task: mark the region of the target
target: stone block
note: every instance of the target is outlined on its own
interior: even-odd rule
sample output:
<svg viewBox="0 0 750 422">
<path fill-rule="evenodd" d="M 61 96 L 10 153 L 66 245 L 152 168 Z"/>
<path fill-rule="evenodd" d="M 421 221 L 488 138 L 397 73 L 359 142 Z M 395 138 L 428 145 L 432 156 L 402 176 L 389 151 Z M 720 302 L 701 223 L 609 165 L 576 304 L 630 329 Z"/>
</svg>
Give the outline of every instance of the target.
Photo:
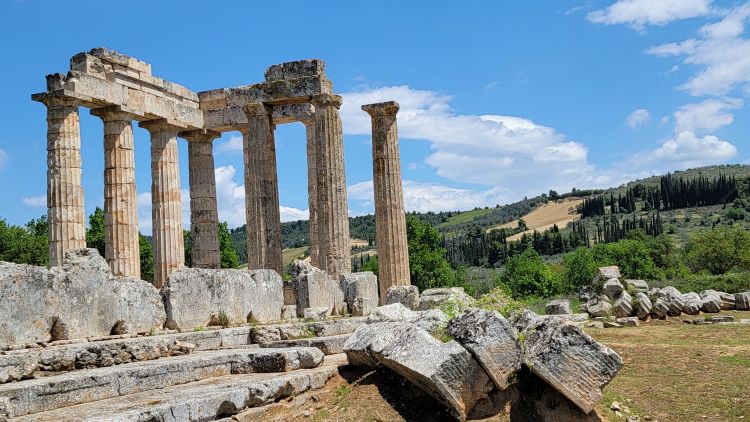
<svg viewBox="0 0 750 422">
<path fill-rule="evenodd" d="M 735 294 L 735 305 L 737 310 L 750 310 L 750 292 L 739 293 Z"/>
<path fill-rule="evenodd" d="M 419 306 L 419 310 L 427 310 L 444 305 L 450 306 L 454 305 L 469 306 L 475 303 L 475 299 L 465 293 L 463 287 L 450 287 L 448 288 L 434 288 L 425 290 L 420 297 Z"/>
<path fill-rule="evenodd" d="M 623 285 L 618 280 L 613 278 L 606 281 L 603 286 L 602 291 L 609 299 L 613 300 L 620 296 L 624 289 Z"/>
<path fill-rule="evenodd" d="M 593 317 L 602 317 L 609 316 L 612 312 L 612 305 L 606 300 L 602 298 L 595 296 L 589 300 L 586 304 L 586 308 L 588 313 Z"/>
<path fill-rule="evenodd" d="M 638 327 L 639 325 L 639 319 L 636 317 L 624 317 L 622 318 L 618 318 L 614 321 L 618 324 L 623 327 Z"/>
<path fill-rule="evenodd" d="M 283 280 L 274 270 L 249 270 L 181 268 L 172 272 L 162 290 L 167 316 L 167 327 L 174 329 L 186 329 L 210 325 L 222 319 L 224 314 L 228 320 L 218 322 L 232 324 L 254 322 L 266 323 L 280 320 L 283 303 Z"/>
<path fill-rule="evenodd" d="M 407 308 L 413 310 L 419 310 L 420 296 L 418 287 L 414 285 L 397 285 L 390 287 L 387 291 L 385 301 L 385 305 L 396 303 L 401 303 Z"/>
<path fill-rule="evenodd" d="M 304 60 L 289 62 L 270 66 L 265 72 L 265 79 L 268 81 L 274 80 L 293 79 L 315 76 L 325 76 L 325 64 L 322 60 L 316 59 L 307 59 Z"/>
<path fill-rule="evenodd" d="M 707 313 L 716 313 L 720 312 L 722 304 L 722 297 L 720 293 L 716 291 L 712 290 L 706 290 L 699 293 L 701 300 L 701 311 Z"/>
<path fill-rule="evenodd" d="M 623 290 L 617 298 L 613 301 L 612 306 L 612 314 L 617 317 L 629 317 L 634 312 L 633 302 L 632 298 L 628 292 Z"/>
<path fill-rule="evenodd" d="M 736 309 L 737 305 L 736 300 L 736 296 L 737 295 L 723 292 L 718 292 L 721 302 L 720 306 L 722 310 L 732 310 Z"/>
<path fill-rule="evenodd" d="M 297 306 L 295 305 L 284 305 L 282 308 L 281 315 L 281 319 L 283 320 L 287 320 L 296 319 L 297 317 Z"/>
<path fill-rule="evenodd" d="M 493 387 L 491 380 L 470 353 L 455 341 L 443 343 L 415 325 L 404 322 L 387 322 L 361 326 L 346 343 L 344 349 L 351 364 L 372 366 L 375 362 L 395 372 L 422 389 L 439 401 L 446 405 L 456 419 L 463 421 L 477 402 L 487 397 Z"/>
<path fill-rule="evenodd" d="M 324 271 L 314 267 L 308 263 L 303 261 L 295 261 L 293 265 L 293 278 L 291 285 L 296 289 L 297 303 L 297 312 L 300 317 L 304 317 L 304 310 L 307 308 L 328 308 L 328 316 L 341 314 L 343 310 L 345 301 L 345 294 L 341 287 L 341 283 L 330 276 Z"/>
<path fill-rule="evenodd" d="M 642 292 L 647 293 L 649 289 L 648 283 L 644 280 L 637 280 L 625 279 L 625 285 L 628 289 L 628 290 L 632 289 L 636 292 Z"/>
<path fill-rule="evenodd" d="M 145 333 L 162 328 L 165 318 L 164 310 L 158 291 L 149 283 L 138 279 L 112 276 L 106 261 L 100 257 L 94 248 L 68 251 L 61 267 L 47 268 L 0 262 L 0 297 L 5 298 L 0 303 L 0 346 L 8 345 L 109 335 L 114 331 L 121 333 Z"/>
<path fill-rule="evenodd" d="M 592 281 L 592 284 L 595 285 L 599 282 L 604 282 L 611 279 L 620 279 L 621 277 L 620 271 L 618 266 L 607 266 L 603 267 L 599 267 Z"/>
<path fill-rule="evenodd" d="M 637 317 L 642 320 L 646 320 L 649 316 L 651 312 L 652 306 L 653 306 L 647 294 L 643 292 L 638 292 L 635 297 L 635 309 Z"/>
<path fill-rule="evenodd" d="M 506 389 L 510 384 L 509 378 L 521 368 L 523 353 L 515 328 L 499 313 L 480 309 L 471 309 L 450 321 L 448 325 L 448 333 L 465 348 L 470 351 L 475 358 L 482 366 L 493 381 L 496 387 L 502 390 Z"/>
<path fill-rule="evenodd" d="M 592 297 L 596 296 L 596 291 L 593 285 L 585 285 L 580 287 L 579 292 L 579 299 L 580 301 L 585 302 L 591 299 Z"/>
<path fill-rule="evenodd" d="M 571 314 L 572 312 L 570 306 L 570 301 L 566 299 L 559 299 L 548 302 L 545 306 L 545 314 L 550 315 Z"/>
<path fill-rule="evenodd" d="M 359 273 L 351 273 L 341 274 L 339 278 L 340 282 L 340 287 L 344 294 L 344 299 L 352 315 L 357 316 L 368 316 L 372 310 L 377 307 L 379 302 L 378 295 L 378 286 L 377 277 L 371 272 L 361 272 Z"/>
<path fill-rule="evenodd" d="M 702 299 L 700 297 L 698 293 L 690 292 L 682 295 L 683 301 L 683 313 L 690 315 L 697 315 L 700 311 L 702 307 L 703 303 Z"/>
<path fill-rule="evenodd" d="M 327 316 L 329 311 L 329 307 L 317 307 L 315 308 L 305 308 L 303 316 L 305 320 L 318 321 L 325 320 Z"/>
</svg>

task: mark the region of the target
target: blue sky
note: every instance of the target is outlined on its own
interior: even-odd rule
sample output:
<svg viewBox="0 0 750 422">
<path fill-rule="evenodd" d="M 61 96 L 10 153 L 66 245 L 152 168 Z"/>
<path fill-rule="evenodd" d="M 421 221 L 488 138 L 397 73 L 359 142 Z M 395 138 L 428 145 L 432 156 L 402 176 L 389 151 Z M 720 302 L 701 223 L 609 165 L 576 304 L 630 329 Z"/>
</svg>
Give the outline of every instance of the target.
<svg viewBox="0 0 750 422">
<path fill-rule="evenodd" d="M 245 2 L 149 1 L 75 1 L 5 0 L 0 3 L 2 82 L 0 153 L 0 217 L 18 225 L 46 212 L 46 127 L 44 106 L 30 101 L 30 94 L 45 90 L 45 74 L 67 71 L 70 56 L 101 45 L 152 63 L 154 74 L 197 91 L 260 82 L 268 65 L 305 58 L 323 58 L 336 92 L 342 94 L 347 176 L 351 214 L 372 213 L 372 177 L 369 117 L 358 108 L 365 103 L 394 99 L 400 102 L 399 124 L 406 205 L 409 210 L 454 210 L 506 203 L 547 190 L 610 186 L 651 174 L 708 164 L 749 162 L 750 114 L 745 104 L 750 93 L 750 39 L 746 30 L 750 16 L 750 3 L 741 1 L 681 0 L 641 0 L 500 2 L 470 1 L 356 2 L 344 1 Z M 305 134 L 302 124 L 280 125 L 276 132 L 282 214 L 286 221 L 305 217 L 307 208 Z M 228 132 L 214 144 L 220 218 L 235 226 L 243 224 L 242 154 L 236 132 Z M 88 214 L 103 203 L 102 122 L 81 109 L 85 204 Z M 136 173 L 141 231 L 150 233 L 150 182 L 148 133 L 136 126 Z M 181 141 L 182 187 L 188 189 L 186 144 Z"/>
</svg>

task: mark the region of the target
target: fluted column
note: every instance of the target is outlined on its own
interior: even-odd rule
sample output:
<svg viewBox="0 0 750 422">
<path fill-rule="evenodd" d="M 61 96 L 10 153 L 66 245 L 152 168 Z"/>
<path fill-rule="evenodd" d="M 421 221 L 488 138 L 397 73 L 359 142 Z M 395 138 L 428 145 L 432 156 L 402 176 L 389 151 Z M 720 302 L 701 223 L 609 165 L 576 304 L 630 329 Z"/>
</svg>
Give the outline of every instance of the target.
<svg viewBox="0 0 750 422">
<path fill-rule="evenodd" d="M 319 258 L 318 231 L 319 229 L 317 211 L 318 206 L 317 189 L 317 154 L 315 130 L 314 120 L 303 121 L 306 129 L 307 155 L 308 175 L 309 232 L 310 252 L 311 264 L 318 268 L 322 268 Z"/>
<path fill-rule="evenodd" d="M 334 276 L 351 271 L 348 211 L 342 127 L 339 112 L 342 97 L 329 94 L 320 94 L 313 97 L 312 101 L 315 108 L 315 123 L 317 184 L 316 188 L 318 201 L 317 208 L 318 242 L 319 246 L 318 253 L 320 266 Z"/>
<path fill-rule="evenodd" d="M 140 123 L 140 126 L 149 130 L 151 137 L 152 205 L 152 218 L 154 266 L 154 285 L 159 288 L 165 283 L 171 271 L 180 267 L 184 266 L 184 241 L 181 208 L 181 200 L 179 166 L 177 143 L 178 128 L 163 121 L 159 120 Z"/>
<path fill-rule="evenodd" d="M 201 130 L 183 133 L 179 134 L 188 141 L 191 224 L 192 254 L 192 266 L 196 268 L 221 268 L 218 234 L 218 216 L 216 194 L 214 159 L 212 149 L 213 140 L 220 137 L 219 133 Z"/>
<path fill-rule="evenodd" d="M 281 275 L 283 268 L 280 217 L 274 131 L 271 108 L 261 103 L 249 103 L 244 108 L 248 121 L 248 127 L 242 131 L 244 143 L 246 205 L 248 253 L 248 269 L 274 269 Z"/>
<path fill-rule="evenodd" d="M 137 205 L 136 198 L 134 144 L 132 122 L 133 115 L 123 111 L 116 107 L 106 107 L 92 110 L 91 114 L 101 118 L 104 125 L 104 193 L 105 237 L 105 257 L 114 275 L 140 278 L 140 262 Z"/>
<path fill-rule="evenodd" d="M 47 179 L 48 234 L 49 238 L 49 266 L 60 266 L 67 251 L 86 247 L 84 199 L 81 181 L 82 174 L 80 148 L 80 130 L 77 100 L 60 97 L 51 97 L 46 99 L 48 128 L 47 137 L 48 164 Z"/>
<path fill-rule="evenodd" d="M 400 167 L 400 158 L 396 116 L 399 109 L 398 103 L 392 101 L 381 103 L 363 105 L 362 109 L 372 117 L 372 141 L 373 173 L 376 225 L 376 236 L 379 270 L 378 276 L 381 304 L 385 299 L 388 288 L 395 285 L 410 285 L 410 276 L 407 237 L 402 182 Z"/>
</svg>

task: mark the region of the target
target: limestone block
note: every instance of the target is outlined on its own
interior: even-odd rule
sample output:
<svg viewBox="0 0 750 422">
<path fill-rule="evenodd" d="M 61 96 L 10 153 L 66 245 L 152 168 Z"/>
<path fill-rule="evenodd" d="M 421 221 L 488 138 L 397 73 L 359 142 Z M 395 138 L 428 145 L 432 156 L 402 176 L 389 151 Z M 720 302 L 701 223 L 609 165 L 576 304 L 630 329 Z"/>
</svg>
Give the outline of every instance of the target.
<svg viewBox="0 0 750 422">
<path fill-rule="evenodd" d="M 583 302 L 585 302 L 589 300 L 596 295 L 596 291 L 593 285 L 585 285 L 580 287 L 579 292 L 579 300 Z"/>
<path fill-rule="evenodd" d="M 419 306 L 419 310 L 426 310 L 438 307 L 444 304 L 448 305 L 455 304 L 459 304 L 463 306 L 469 306 L 475 303 L 475 299 L 465 293 L 463 287 L 451 287 L 447 288 L 434 288 L 425 290 L 420 297 Z"/>
<path fill-rule="evenodd" d="M 327 307 L 329 311 L 328 316 L 341 314 L 344 310 L 345 298 L 345 293 L 342 289 L 342 284 L 337 281 L 324 271 L 315 267 L 304 261 L 294 261 L 292 271 L 293 279 L 291 284 L 295 288 L 297 297 L 297 310 L 300 317 L 304 317 L 304 309 L 309 308 L 318 308 Z"/>
<path fill-rule="evenodd" d="M 701 303 L 701 311 L 707 313 L 715 313 L 720 312 L 722 303 L 722 297 L 720 293 L 714 290 L 706 290 L 701 292 L 700 291 Z"/>
<path fill-rule="evenodd" d="M 465 421 L 468 414 L 479 400 L 486 398 L 493 385 L 491 380 L 470 353 L 455 341 L 443 343 L 433 337 L 429 333 L 410 323 L 378 323 L 360 327 L 346 343 L 344 349 L 351 364 L 362 364 L 369 365 L 376 362 L 399 374 L 447 406 L 458 420 Z"/>
<path fill-rule="evenodd" d="M 344 299 L 352 315 L 357 316 L 368 316 L 372 310 L 378 306 L 378 284 L 377 277 L 371 272 L 361 272 L 359 273 L 346 273 L 339 276 L 341 289 L 344 293 Z"/>
<path fill-rule="evenodd" d="M 621 278 L 620 270 L 618 266 L 607 266 L 598 268 L 597 272 L 593 279 L 592 284 L 595 285 L 599 282 L 604 282 L 611 279 L 617 279 Z"/>
<path fill-rule="evenodd" d="M 570 301 L 566 299 L 558 299 L 560 300 L 555 300 L 548 302 L 545 306 L 545 313 L 549 315 L 571 314 L 572 312 L 570 306 Z"/>
<path fill-rule="evenodd" d="M 281 315 L 281 319 L 283 320 L 287 320 L 296 319 L 297 317 L 297 305 L 284 305 L 282 308 Z"/>
<path fill-rule="evenodd" d="M 660 297 L 653 300 L 653 305 L 651 311 L 651 316 L 658 319 L 665 319 L 670 311 L 670 307 L 666 299 Z"/>
<path fill-rule="evenodd" d="M 404 306 L 400 303 L 393 303 L 395 304 L 385 305 L 375 308 L 371 314 L 366 319 L 367 324 L 382 322 L 398 322 L 403 321 L 412 323 L 429 332 L 434 333 L 440 328 L 445 326 L 448 322 L 448 316 L 442 311 L 438 309 L 432 309 L 425 311 L 412 311 Z"/>
<path fill-rule="evenodd" d="M 172 272 L 162 290 L 167 314 L 167 327 L 184 329 L 206 326 L 220 317 L 221 313 L 225 314 L 230 324 L 253 322 L 271 322 L 280 320 L 283 303 L 283 280 L 274 270 L 258 270 L 252 271 L 228 269 L 201 269 L 184 267 Z"/>
<path fill-rule="evenodd" d="M 614 377 L 623 365 L 623 360 L 616 352 L 597 342 L 578 327 L 555 318 L 534 318 L 532 315 L 515 324 L 520 327 L 519 332 L 524 334 L 524 363 L 531 371 L 574 403 L 585 413 L 590 413 L 602 396 L 602 390 Z"/>
<path fill-rule="evenodd" d="M 647 294 L 643 292 L 638 292 L 635 297 L 635 309 L 637 317 L 642 320 L 646 320 L 650 313 L 653 306 Z"/>
<path fill-rule="evenodd" d="M 597 296 L 595 296 L 589 300 L 586 304 L 586 308 L 588 312 L 592 317 L 596 317 L 609 316 L 612 312 L 612 305 L 606 300 Z"/>
<path fill-rule="evenodd" d="M 80 249 L 67 252 L 61 267 L 46 268 L 0 262 L 0 297 L 5 298 L 0 303 L 0 345 L 7 345 L 108 335 L 114 331 L 121 333 L 145 333 L 163 326 L 165 318 L 163 306 L 158 291 L 149 283 L 138 279 L 123 277 L 113 277 L 106 262 L 95 249 Z"/>
<path fill-rule="evenodd" d="M 623 327 L 638 327 L 639 325 L 639 319 L 636 317 L 624 317 L 622 318 L 618 318 L 614 321 L 618 324 Z"/>
<path fill-rule="evenodd" d="M 632 314 L 634 309 L 632 297 L 630 295 L 627 291 L 622 291 L 620 295 L 613 301 L 612 308 L 612 314 L 617 317 L 628 317 Z"/>
<path fill-rule="evenodd" d="M 602 290 L 604 294 L 612 300 L 617 299 L 624 290 L 623 286 L 618 279 L 613 278 L 606 281 L 603 286 Z"/>
<path fill-rule="evenodd" d="M 385 302 L 386 305 L 396 303 L 400 303 L 409 309 L 414 310 L 419 310 L 420 296 L 418 287 L 414 285 L 402 286 L 391 286 L 387 291 Z"/>
<path fill-rule="evenodd" d="M 721 310 L 730 310 L 737 309 L 737 296 L 733 294 L 722 292 L 718 292 L 719 296 L 721 300 Z"/>
<path fill-rule="evenodd" d="M 316 307 L 314 308 L 305 308 L 303 316 L 305 320 L 318 321 L 325 320 L 329 312 L 329 307 Z"/>
<path fill-rule="evenodd" d="M 699 295 L 693 292 L 690 292 L 682 295 L 683 299 L 683 312 L 689 315 L 697 315 L 700 311 L 702 307 L 703 302 Z"/>
<path fill-rule="evenodd" d="M 649 288 L 648 283 L 644 280 L 636 280 L 626 279 L 625 281 L 625 285 L 628 289 L 632 289 L 636 291 L 637 292 L 644 292 L 644 293 L 648 292 Z"/>
<path fill-rule="evenodd" d="M 272 65 L 265 72 L 265 79 L 268 81 L 272 80 L 293 79 L 314 76 L 325 75 L 325 64 L 322 60 L 316 59 L 308 59 Z"/>
<path fill-rule="evenodd" d="M 226 89 L 226 102 L 227 106 L 243 106 L 248 103 L 272 103 L 278 101 L 292 101 L 296 99 L 310 100 L 308 98 L 318 94 L 331 94 L 331 83 L 323 76 L 314 76 L 285 80 L 277 80 L 245 86 L 229 88 Z"/>
<path fill-rule="evenodd" d="M 450 321 L 448 325 L 448 333 L 471 353 L 482 366 L 493 381 L 497 388 L 504 390 L 510 385 L 509 378 L 521 367 L 523 351 L 519 343 L 516 330 L 503 316 L 496 312 L 477 309 L 471 309 Z"/>
<path fill-rule="evenodd" d="M 737 310 L 746 310 L 750 309 L 750 292 L 745 292 L 741 293 L 738 293 L 735 295 L 736 307 Z"/>
<path fill-rule="evenodd" d="M 670 316 L 679 316 L 682 312 L 684 308 L 685 302 L 682 294 L 673 286 L 669 286 L 659 289 L 655 293 L 655 297 L 663 299 L 663 302 L 667 305 L 668 309 L 667 314 Z"/>
</svg>

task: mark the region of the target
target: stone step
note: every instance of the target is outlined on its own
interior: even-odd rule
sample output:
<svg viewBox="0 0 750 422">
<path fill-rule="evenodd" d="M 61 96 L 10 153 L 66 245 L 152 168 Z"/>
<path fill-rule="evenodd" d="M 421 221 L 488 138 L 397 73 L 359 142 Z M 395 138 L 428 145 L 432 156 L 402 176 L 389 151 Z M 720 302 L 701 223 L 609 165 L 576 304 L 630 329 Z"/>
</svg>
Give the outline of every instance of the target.
<svg viewBox="0 0 750 422">
<path fill-rule="evenodd" d="M 19 416 L 52 410 L 68 406 L 158 389 L 233 374 L 281 372 L 318 367 L 323 360 L 323 353 L 316 348 L 256 349 L 243 348 L 198 352 L 188 355 L 141 362 L 136 362 L 110 367 L 84 370 L 0 385 L 0 416 Z"/>
<path fill-rule="evenodd" d="M 56 342 L 30 348 L 0 351 L 0 384 L 43 376 L 51 372 L 56 373 L 75 370 L 104 367 L 186 354 L 192 351 L 201 351 L 240 347 L 255 343 L 268 345 L 274 341 L 313 337 L 326 337 L 352 333 L 358 327 L 365 322 L 365 318 L 355 317 L 313 322 L 299 322 L 225 328 L 216 328 L 136 337 L 127 335 L 87 340 Z"/>
<path fill-rule="evenodd" d="M 119 397 L 96 401 L 18 418 L 13 420 L 22 421 L 56 422 L 63 420 L 70 422 L 97 421 L 208 421 L 229 417 L 250 408 L 258 408 L 323 387 L 328 379 L 335 375 L 339 367 L 347 364 L 346 355 L 325 356 L 323 364 L 316 368 L 295 370 L 287 373 L 276 373 L 225 375 L 190 383 L 163 388 L 156 394 L 152 391 L 133 393 Z"/>
<path fill-rule="evenodd" d="M 322 337 L 315 337 L 287 340 L 282 340 L 271 342 L 267 347 L 277 348 L 298 347 L 314 347 L 319 349 L 326 355 L 331 355 L 343 353 L 343 347 L 347 339 L 353 335 L 351 334 L 343 334 L 339 335 Z"/>
</svg>

